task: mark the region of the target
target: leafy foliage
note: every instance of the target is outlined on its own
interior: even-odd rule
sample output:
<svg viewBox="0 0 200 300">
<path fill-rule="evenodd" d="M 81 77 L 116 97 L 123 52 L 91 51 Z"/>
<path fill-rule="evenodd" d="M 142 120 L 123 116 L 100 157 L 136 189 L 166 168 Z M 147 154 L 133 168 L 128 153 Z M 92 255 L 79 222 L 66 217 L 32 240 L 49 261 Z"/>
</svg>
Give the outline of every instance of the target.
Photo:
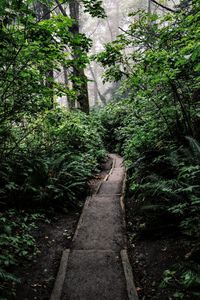
<svg viewBox="0 0 200 300">
<path fill-rule="evenodd" d="M 88 61 L 87 53 L 91 45 L 91 41 L 82 33 L 73 34 L 72 29 L 75 21 L 66 15 L 55 14 L 55 1 L 42 1 L 38 4 L 33 1 L 16 1 L 3 1 L 0 11 L 0 26 L 1 46 L 0 67 L 1 71 L 0 84 L 0 95 L 1 99 L 0 110 L 0 143 L 0 162 L 2 167 L 0 175 L 0 199 L 4 209 L 10 205 L 26 207 L 34 205 L 54 206 L 53 201 L 59 205 L 64 200 L 72 203 L 83 190 L 87 179 L 97 164 L 98 159 L 103 155 L 101 140 L 91 119 L 75 112 L 69 113 L 56 108 L 57 97 L 68 95 L 68 99 L 72 101 L 76 99 L 78 91 L 63 83 L 57 82 L 54 72 L 60 72 L 64 66 L 70 80 L 77 83 L 77 88 L 81 83 L 83 79 L 80 74 L 74 75 L 73 69 L 77 67 L 84 69 Z M 82 2 L 91 14 L 103 14 L 100 1 Z M 44 14 L 51 14 L 51 19 Z"/>
<path fill-rule="evenodd" d="M 88 0 L 82 0 L 83 4 L 84 4 L 85 12 L 89 12 L 91 16 L 95 17 L 104 18 L 106 17 L 106 15 L 102 5 L 102 1 L 100 0 L 92 0 L 94 1 Z"/>
<path fill-rule="evenodd" d="M 87 53 L 91 46 L 91 40 L 81 33 L 73 34 L 73 28 L 75 21 L 65 14 L 57 14 L 58 9 L 57 1 L 38 1 L 26 0 L 18 1 L 14 0 L 6 1 L 2 0 L 0 7 L 0 96 L 1 100 L 0 107 L 0 204 L 1 208 L 0 221 L 1 230 L 0 239 L 1 254 L 0 259 L 0 283 L 1 294 L 5 298 L 14 296 L 14 285 L 20 280 L 12 274 L 12 267 L 17 265 L 20 258 L 30 258 L 35 251 L 35 242 L 31 234 L 36 216 L 28 213 L 29 209 L 57 209 L 67 211 L 80 205 L 80 200 L 83 200 L 87 190 L 87 181 L 105 154 L 99 130 L 99 126 L 92 116 L 86 116 L 78 110 L 70 112 L 57 107 L 57 97 L 66 96 L 72 102 L 76 100 L 79 92 L 78 87 L 87 80 L 79 73 L 74 74 L 73 70 L 77 68 L 84 69 L 89 61 Z M 85 8 L 92 16 L 104 17 L 105 13 L 101 6 L 101 1 L 82 1 Z M 59 82 L 56 77 L 64 69 L 68 77 L 66 80 L 77 83 L 72 88 L 69 84 Z M 70 1 L 61 1 L 60 5 L 66 5 Z M 27 211 L 22 213 L 22 209 Z"/>
<path fill-rule="evenodd" d="M 0 229 L 1 227 L 0 242 L 1 249 L 0 258 L 0 284 L 1 296 L 5 299 L 8 297 L 14 297 L 15 293 L 15 284 L 19 283 L 20 279 L 15 276 L 12 272 L 12 268 L 18 265 L 19 259 L 31 259 L 37 252 L 35 241 L 30 233 L 31 229 L 35 228 L 34 222 L 36 219 L 43 218 L 43 216 L 38 214 L 28 214 L 23 211 L 18 212 L 14 210 L 9 210 L 5 213 L 0 213 Z"/>
<path fill-rule="evenodd" d="M 6 156 L 2 162 L 1 177 L 1 190 L 0 188 L 1 201 L 6 207 L 12 205 L 20 207 L 42 206 L 47 207 L 51 206 L 60 208 L 75 205 L 77 197 L 82 195 L 86 187 L 87 179 L 91 176 L 91 172 L 97 167 L 99 161 L 103 158 L 105 154 L 100 137 L 95 126 L 95 122 L 92 117 L 88 117 L 80 112 L 71 112 L 59 109 L 55 109 L 41 115 L 37 120 L 30 121 L 25 124 L 12 127 L 12 134 L 14 141 L 6 144 L 7 149 Z"/>
<path fill-rule="evenodd" d="M 120 81 L 120 87 L 115 96 L 117 101 L 111 103 L 100 111 L 100 117 L 105 128 L 105 145 L 114 150 L 119 151 L 124 155 L 128 169 L 128 193 L 132 203 L 132 211 L 135 229 L 139 234 L 163 236 L 172 232 L 178 236 L 184 236 L 187 241 L 187 248 L 194 249 L 188 257 L 189 263 L 183 258 L 182 264 L 169 273 L 177 272 L 177 280 L 180 280 L 180 290 L 174 295 L 168 295 L 175 298 L 184 295 L 184 299 L 199 298 L 195 287 L 199 279 L 199 266 L 200 212 L 199 199 L 200 195 L 199 150 L 200 133 L 199 128 L 200 75 L 199 62 L 199 31 L 198 26 L 200 14 L 199 1 L 189 1 L 185 8 L 183 1 L 177 8 L 176 13 L 167 14 L 162 18 L 158 15 L 149 15 L 142 11 L 131 14 L 134 18 L 127 31 L 117 37 L 115 41 L 106 45 L 104 51 L 95 57 L 106 69 L 104 79 L 110 81 Z"/>
<path fill-rule="evenodd" d="M 66 212 L 79 205 L 83 201 L 87 191 L 87 182 L 93 172 L 97 170 L 99 162 L 103 159 L 106 153 L 103 146 L 101 138 L 98 132 L 100 125 L 92 116 L 88 116 L 79 111 L 70 112 L 67 110 L 57 108 L 42 114 L 36 118 L 24 120 L 24 124 L 15 124 L 11 129 L 12 137 L 9 141 L 4 141 L 6 146 L 1 151 L 2 158 L 0 176 L 0 200 L 2 211 L 0 218 L 1 233 L 0 238 L 0 246 L 2 252 L 0 256 L 0 272 L 1 288 L 6 297 L 9 295 L 11 290 L 14 294 L 15 284 L 20 280 L 12 274 L 12 266 L 16 266 L 21 257 L 30 259 L 35 250 L 35 242 L 30 232 L 34 225 L 34 221 L 37 215 L 30 215 L 30 213 L 22 213 L 18 210 L 31 208 L 34 210 L 44 208 L 48 210 L 51 208 L 62 210 Z M 10 207 L 17 208 L 17 210 L 9 210 Z"/>
</svg>

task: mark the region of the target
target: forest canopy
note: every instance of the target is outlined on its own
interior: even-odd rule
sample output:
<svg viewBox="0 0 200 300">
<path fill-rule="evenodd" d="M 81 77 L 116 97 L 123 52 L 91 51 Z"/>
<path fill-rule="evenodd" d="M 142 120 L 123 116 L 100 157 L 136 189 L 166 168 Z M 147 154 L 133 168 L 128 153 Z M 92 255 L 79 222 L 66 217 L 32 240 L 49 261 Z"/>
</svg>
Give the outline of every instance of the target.
<svg viewBox="0 0 200 300">
<path fill-rule="evenodd" d="M 148 1 L 147 10 L 131 11 L 127 17 L 129 25 L 121 29 L 116 38 L 104 45 L 104 50 L 91 56 L 89 52 L 92 46 L 92 39 L 80 30 L 80 16 L 83 11 L 95 18 L 106 19 L 106 13 L 102 1 L 97 0 L 67 1 L 1 0 L 0 11 L 0 163 L 0 202 L 1 208 L 0 219 L 1 233 L 0 278 L 2 282 L 0 288 L 6 299 L 15 294 L 15 286 L 19 279 L 11 272 L 21 258 L 27 259 L 35 250 L 35 241 L 31 235 L 32 223 L 48 211 L 72 211 L 80 205 L 79 199 L 87 195 L 87 183 L 109 151 L 120 153 L 124 157 L 128 172 L 127 195 L 130 210 L 129 217 L 133 219 L 131 230 L 135 230 L 138 236 L 158 233 L 165 238 L 167 232 L 174 231 L 187 251 L 178 266 L 171 266 L 164 274 L 161 287 L 172 286 L 172 293 L 169 299 L 199 299 L 200 267 L 199 263 L 200 245 L 200 126 L 200 2 L 196 0 L 184 0 L 172 7 L 166 5 L 161 1 Z M 85 71 L 92 60 L 104 67 L 104 82 L 112 82 L 112 101 L 102 108 L 98 107 L 91 109 L 88 93 L 88 79 Z M 59 100 L 63 97 L 67 98 L 67 107 L 61 107 Z M 151 3 L 165 12 L 151 11 Z M 105 104 L 107 98 L 100 97 Z M 173 286 L 174 278 L 178 285 Z"/>
</svg>

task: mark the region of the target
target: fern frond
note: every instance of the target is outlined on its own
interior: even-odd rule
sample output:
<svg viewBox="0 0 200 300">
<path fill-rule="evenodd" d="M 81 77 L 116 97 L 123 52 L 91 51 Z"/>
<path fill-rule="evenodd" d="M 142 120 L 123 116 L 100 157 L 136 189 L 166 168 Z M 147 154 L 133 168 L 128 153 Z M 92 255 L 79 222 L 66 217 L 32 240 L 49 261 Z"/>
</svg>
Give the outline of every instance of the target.
<svg viewBox="0 0 200 300">
<path fill-rule="evenodd" d="M 187 136 L 186 137 L 186 138 L 188 141 L 191 149 L 195 157 L 196 158 L 200 160 L 200 145 L 197 140 L 191 137 Z"/>
<path fill-rule="evenodd" d="M 10 281 L 18 283 L 20 282 L 20 279 L 18 278 L 14 275 L 10 273 L 9 273 L 3 269 L 1 267 L 0 270 L 0 279 L 5 282 Z"/>
</svg>

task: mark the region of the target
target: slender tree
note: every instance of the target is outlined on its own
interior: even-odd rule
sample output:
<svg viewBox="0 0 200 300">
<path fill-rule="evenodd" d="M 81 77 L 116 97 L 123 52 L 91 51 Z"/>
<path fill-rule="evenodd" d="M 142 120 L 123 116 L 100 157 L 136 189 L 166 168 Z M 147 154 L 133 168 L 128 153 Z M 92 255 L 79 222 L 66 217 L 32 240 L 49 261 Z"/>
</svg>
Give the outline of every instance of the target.
<svg viewBox="0 0 200 300">
<path fill-rule="evenodd" d="M 86 113 L 89 113 L 89 99 L 87 82 L 87 78 L 84 72 L 84 70 L 82 66 L 77 66 L 76 64 L 73 68 L 73 76 L 72 83 L 74 88 L 77 92 L 77 100 L 80 106 L 80 109 Z M 79 15 L 80 5 L 78 0 L 73 0 L 69 2 L 70 16 L 73 20 L 74 18 L 74 23 L 71 29 L 71 31 L 74 36 L 78 35 L 80 31 L 79 26 Z M 73 52 L 74 59 L 76 60 L 78 53 L 78 46 L 74 46 Z M 77 77 L 81 77 L 81 82 L 77 83 L 76 79 Z"/>
<path fill-rule="evenodd" d="M 50 20 L 51 16 L 51 11 L 48 5 L 43 3 L 39 1 L 37 1 L 35 6 L 36 16 L 37 21 L 44 20 Z M 54 97 L 53 88 L 54 74 L 53 70 L 53 66 L 52 63 L 49 67 L 49 69 L 46 73 L 46 85 L 49 89 L 49 93 L 52 100 L 52 108 L 53 106 L 53 95 Z"/>
<path fill-rule="evenodd" d="M 97 77 L 97 64 L 94 65 L 94 71 L 93 69 L 90 64 L 90 67 L 89 65 L 90 72 L 93 78 L 94 84 L 94 95 L 95 105 L 99 104 L 98 103 L 98 95 L 100 99 L 103 104 L 106 104 L 106 99 L 101 93 L 98 86 Z"/>
</svg>

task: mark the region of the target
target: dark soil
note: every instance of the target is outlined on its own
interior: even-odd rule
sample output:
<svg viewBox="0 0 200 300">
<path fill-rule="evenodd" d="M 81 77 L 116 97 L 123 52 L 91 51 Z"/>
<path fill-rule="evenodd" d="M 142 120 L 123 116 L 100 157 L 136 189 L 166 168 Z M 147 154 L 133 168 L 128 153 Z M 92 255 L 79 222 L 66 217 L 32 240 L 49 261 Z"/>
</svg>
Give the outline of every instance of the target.
<svg viewBox="0 0 200 300">
<path fill-rule="evenodd" d="M 18 285 L 15 299 L 20 300 L 30 300 L 34 299 L 45 300 L 49 300 L 53 287 L 59 266 L 61 257 L 63 250 L 70 248 L 79 218 L 81 211 L 76 210 L 67 214 L 55 213 L 50 223 L 40 222 L 36 223 L 37 227 L 32 233 L 36 241 L 38 252 L 34 260 L 29 261 L 25 260 L 22 260 L 17 270 L 13 272 L 21 279 L 21 283 Z M 92 194 L 96 189 L 101 181 L 109 171 L 112 165 L 112 160 L 108 159 L 105 163 L 102 164 L 100 173 L 93 176 L 89 182 L 89 194 Z"/>
<path fill-rule="evenodd" d="M 66 215 L 60 214 L 55 214 L 54 218 L 50 224 L 43 223 L 37 224 L 38 229 L 34 230 L 33 235 L 36 240 L 37 246 L 39 252 L 35 259 L 29 262 L 23 261 L 18 269 L 18 277 L 21 278 L 21 283 L 17 289 L 16 299 L 32 299 L 49 300 L 59 266 L 61 256 L 64 249 L 68 249 L 70 247 L 74 232 L 75 231 L 79 216 L 79 212 L 74 212 L 71 214 Z"/>
<path fill-rule="evenodd" d="M 136 227 L 133 229 L 134 220 L 130 212 L 133 208 L 133 204 L 128 199 L 126 204 L 127 218 L 128 242 L 128 249 L 130 261 L 132 266 L 135 283 L 138 294 L 140 300 L 169 300 L 172 295 L 176 292 L 178 285 L 173 281 L 173 286 L 161 287 L 160 285 L 163 280 L 163 271 L 172 269 L 174 265 L 182 261 L 184 256 L 187 252 L 183 237 L 172 232 L 168 234 L 160 232 L 160 235 L 152 233 L 149 230 L 148 235 L 142 236 L 138 234 Z"/>
<path fill-rule="evenodd" d="M 135 282 L 140 299 L 165 300 L 171 299 L 168 297 L 174 294 L 176 290 L 176 286 L 170 287 L 161 288 L 160 285 L 162 281 L 164 271 L 172 269 L 173 265 L 179 262 L 182 254 L 183 250 L 181 246 L 181 241 L 173 239 L 165 239 L 161 240 L 137 240 L 134 244 L 130 244 L 129 249 L 129 255 L 135 278 Z"/>
</svg>

